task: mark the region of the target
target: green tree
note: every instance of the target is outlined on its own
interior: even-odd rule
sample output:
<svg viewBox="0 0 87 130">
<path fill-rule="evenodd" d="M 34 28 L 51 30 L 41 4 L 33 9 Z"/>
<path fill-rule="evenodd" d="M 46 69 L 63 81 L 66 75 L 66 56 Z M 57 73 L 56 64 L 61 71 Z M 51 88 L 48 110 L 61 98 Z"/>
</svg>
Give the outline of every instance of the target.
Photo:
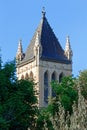
<svg viewBox="0 0 87 130">
<path fill-rule="evenodd" d="M 49 102 L 48 107 L 41 110 L 38 117 L 37 124 L 37 128 L 36 130 L 40 129 L 41 130 L 55 130 L 53 123 L 54 124 L 55 122 L 55 128 L 57 124 L 58 125 L 57 128 L 58 130 L 58 128 L 63 129 L 64 122 L 67 120 L 65 119 L 68 115 L 68 110 L 71 115 L 72 111 L 72 106 L 75 100 L 76 102 L 78 98 L 78 96 L 76 88 L 75 78 L 74 78 L 70 76 L 67 77 L 64 77 L 61 82 L 61 83 L 56 82 L 58 81 L 53 81 L 51 84 L 55 94 L 55 97 L 51 98 L 49 96 Z M 64 108 L 65 111 L 62 110 L 63 106 Z M 62 115 L 64 113 L 66 114 L 64 114 L 62 118 Z"/>
<path fill-rule="evenodd" d="M 67 115 L 65 113 L 64 106 L 63 108 L 60 102 L 59 103 L 59 110 L 55 112 L 55 113 L 54 117 L 53 115 L 50 115 L 50 118 L 49 118 L 52 124 L 53 130 L 87 130 L 87 105 L 85 101 L 83 96 L 81 94 L 80 87 L 81 86 L 77 85 L 78 91 L 78 101 L 76 104 L 74 101 L 73 108 L 73 112 L 70 116 L 69 112 Z M 49 129 L 48 129 L 46 121 L 45 124 L 42 130 L 51 130 Z M 66 118 L 64 117 L 66 116 Z"/>
<path fill-rule="evenodd" d="M 1 48 L 0 50 L 0 71 L 2 66 L 1 54 Z"/>
<path fill-rule="evenodd" d="M 85 71 L 81 71 L 78 78 L 79 84 L 81 88 L 81 92 L 85 99 L 87 100 L 87 70 L 83 70 Z"/>
<path fill-rule="evenodd" d="M 13 62 L 9 62 L 11 63 L 6 63 L 2 69 L 0 71 L 0 130 L 27 130 L 28 128 L 33 129 L 35 128 L 36 119 L 37 115 L 37 99 L 35 95 L 35 91 L 34 87 L 35 85 L 33 81 L 23 80 L 17 80 L 15 74 L 15 63 Z"/>
<path fill-rule="evenodd" d="M 76 101 L 78 96 L 76 95 L 78 95 L 76 90 L 75 83 L 75 78 L 74 78 L 70 76 L 66 76 L 68 77 L 63 77 L 61 83 L 55 81 L 54 80 L 51 84 L 56 96 L 54 97 L 53 101 L 53 105 L 51 104 L 53 110 L 55 111 L 58 107 L 58 106 L 57 102 L 60 101 L 62 105 L 65 109 L 65 111 L 70 111 L 68 112 L 72 113 L 72 106 L 74 101 Z M 56 109 L 53 109 L 54 108 Z"/>
<path fill-rule="evenodd" d="M 54 130 L 52 124 L 50 120 L 50 110 L 49 112 L 48 108 L 41 108 L 39 111 L 39 112 L 36 125 L 36 129 L 34 130 L 45 130 L 45 127 L 47 127 L 47 130 Z"/>
</svg>

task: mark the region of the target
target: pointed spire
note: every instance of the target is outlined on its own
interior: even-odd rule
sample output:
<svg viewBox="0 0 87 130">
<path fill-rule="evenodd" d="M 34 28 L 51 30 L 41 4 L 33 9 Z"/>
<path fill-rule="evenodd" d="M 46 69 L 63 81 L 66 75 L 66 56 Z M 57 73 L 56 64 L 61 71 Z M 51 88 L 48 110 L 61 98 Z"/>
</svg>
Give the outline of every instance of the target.
<svg viewBox="0 0 87 130">
<path fill-rule="evenodd" d="M 17 63 L 18 62 L 22 60 L 24 56 L 22 46 L 22 40 L 19 40 L 17 53 L 16 56 Z"/>
<path fill-rule="evenodd" d="M 43 7 L 42 10 L 42 18 L 44 18 L 46 13 L 45 11 L 45 7 Z"/>
<path fill-rule="evenodd" d="M 65 54 L 66 56 L 69 60 L 72 60 L 72 54 L 73 56 L 71 47 L 70 43 L 70 39 L 68 35 L 66 39 Z"/>
<path fill-rule="evenodd" d="M 66 41 L 65 51 L 67 51 L 71 49 L 69 36 L 67 36 Z"/>
<path fill-rule="evenodd" d="M 17 54 L 19 54 L 23 53 L 22 44 L 22 40 L 19 40 L 18 47 Z"/>
</svg>

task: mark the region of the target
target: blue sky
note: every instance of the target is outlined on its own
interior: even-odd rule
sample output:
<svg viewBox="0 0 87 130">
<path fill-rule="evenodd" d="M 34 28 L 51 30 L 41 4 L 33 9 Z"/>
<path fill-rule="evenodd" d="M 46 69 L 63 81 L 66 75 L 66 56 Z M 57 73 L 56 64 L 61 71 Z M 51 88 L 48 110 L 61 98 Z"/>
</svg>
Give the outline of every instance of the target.
<svg viewBox="0 0 87 130">
<path fill-rule="evenodd" d="M 71 45 L 73 52 L 73 72 L 74 76 L 77 76 L 78 75 L 80 70 L 82 70 L 87 69 L 87 21 L 87 0 L 39 0 L 13 0 L 0 0 L 0 45 L 1 49 L 2 59 L 4 63 L 11 60 L 15 57 L 18 45 L 19 38 L 20 39 L 22 39 L 22 41 L 24 52 L 25 52 L 28 45 L 40 21 L 41 17 L 42 13 L 41 15 L 42 8 L 44 5 L 46 12 L 46 16 L 52 28 L 60 42 L 63 48 L 65 48 L 66 38 L 67 35 L 71 36 L 70 37 Z"/>
</svg>

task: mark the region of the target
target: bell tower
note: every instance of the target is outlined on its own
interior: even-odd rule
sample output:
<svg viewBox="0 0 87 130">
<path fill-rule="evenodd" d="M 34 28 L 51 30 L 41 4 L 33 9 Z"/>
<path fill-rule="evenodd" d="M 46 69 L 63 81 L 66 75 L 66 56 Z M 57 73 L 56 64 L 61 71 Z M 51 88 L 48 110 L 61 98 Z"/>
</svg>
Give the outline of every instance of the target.
<svg viewBox="0 0 87 130">
<path fill-rule="evenodd" d="M 20 40 L 19 43 L 16 57 L 17 63 L 17 76 L 20 81 L 21 78 L 24 79 L 32 78 L 36 84 L 35 88 L 38 92 L 38 103 L 39 107 L 46 107 L 48 104 L 48 97 L 54 95 L 51 87 L 50 84 L 52 80 L 56 80 L 60 83 L 63 76 L 67 76 L 72 74 L 72 51 L 71 49 L 69 37 L 67 37 L 66 46 L 64 51 L 58 39 L 52 29 L 46 17 L 46 13 L 44 9 L 44 7 L 42 11 L 42 16 L 39 24 L 30 42 L 24 55 L 22 48 L 22 43 Z"/>
</svg>

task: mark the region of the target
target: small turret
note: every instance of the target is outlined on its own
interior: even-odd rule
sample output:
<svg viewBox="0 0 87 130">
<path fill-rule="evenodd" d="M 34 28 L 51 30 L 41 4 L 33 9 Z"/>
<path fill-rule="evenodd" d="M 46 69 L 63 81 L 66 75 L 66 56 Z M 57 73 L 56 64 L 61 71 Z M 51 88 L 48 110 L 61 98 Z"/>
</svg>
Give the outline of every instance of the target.
<svg viewBox="0 0 87 130">
<path fill-rule="evenodd" d="M 17 63 L 18 63 L 23 60 L 24 56 L 23 50 L 22 47 L 22 40 L 20 40 L 18 44 L 18 48 L 16 56 L 16 59 Z"/>
<path fill-rule="evenodd" d="M 69 61 L 70 59 L 72 62 L 72 57 L 73 55 L 72 50 L 70 44 L 70 40 L 68 35 L 66 39 L 65 54 Z"/>
</svg>

